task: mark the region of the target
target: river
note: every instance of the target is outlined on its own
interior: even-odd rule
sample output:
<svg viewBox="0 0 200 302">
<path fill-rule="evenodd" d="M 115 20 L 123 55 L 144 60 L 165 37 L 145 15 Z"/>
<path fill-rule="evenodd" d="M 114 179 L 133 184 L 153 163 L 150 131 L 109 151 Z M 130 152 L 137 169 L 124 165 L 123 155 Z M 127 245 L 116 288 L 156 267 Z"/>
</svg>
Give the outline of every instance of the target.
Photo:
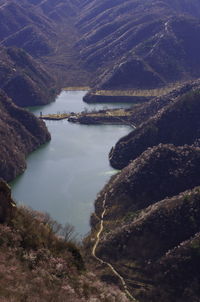
<svg viewBox="0 0 200 302">
<path fill-rule="evenodd" d="M 90 228 L 89 223 L 90 215 L 93 211 L 94 203 L 97 194 L 115 171 L 109 166 L 108 157 L 109 151 L 119 138 L 129 133 L 131 128 L 127 126 L 113 125 L 101 125 L 89 126 L 69 123 L 66 119 L 61 121 L 46 121 L 46 124 L 52 136 L 52 140 L 27 157 L 27 170 L 14 181 L 11 184 L 13 198 L 19 203 L 30 207 L 39 211 L 48 212 L 53 218 L 62 224 L 69 223 L 73 225 L 80 238 L 87 234 Z M 81 91 L 64 91 L 57 97 L 56 101 L 46 106 L 31 108 L 31 110 L 35 115 L 43 114 L 63 112 L 79 112 L 85 110 L 108 108 L 126 107 L 130 107 L 130 104 L 100 104 L 90 105 L 83 102 L 82 98 L 85 92 Z"/>
</svg>

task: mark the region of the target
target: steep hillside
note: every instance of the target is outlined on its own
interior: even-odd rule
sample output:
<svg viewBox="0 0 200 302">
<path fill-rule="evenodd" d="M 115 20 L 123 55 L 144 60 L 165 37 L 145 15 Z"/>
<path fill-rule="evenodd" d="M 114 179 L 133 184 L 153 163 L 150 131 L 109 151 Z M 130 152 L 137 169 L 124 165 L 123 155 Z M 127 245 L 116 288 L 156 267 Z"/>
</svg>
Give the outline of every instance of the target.
<svg viewBox="0 0 200 302">
<path fill-rule="evenodd" d="M 38 119 L 32 114 L 25 110 L 18 107 L 14 105 L 8 97 L 0 90 L 0 139 L 1 143 L 0 156 L 0 177 L 7 181 L 13 180 L 15 177 L 24 171 L 26 166 L 25 157 L 31 152 L 37 148 L 42 144 L 50 140 L 50 136 L 44 123 L 44 122 Z"/>
<path fill-rule="evenodd" d="M 138 106 L 135 106 L 130 109 L 131 114 L 131 118 L 130 120 L 134 125 L 139 126 L 150 118 L 157 114 L 160 110 L 165 108 L 167 106 L 174 103 L 180 99 L 180 97 L 187 93 L 191 92 L 200 88 L 200 80 L 195 80 L 197 81 L 191 81 L 184 83 L 186 84 L 179 85 L 169 93 L 165 93 L 161 96 L 159 97 L 155 97 L 151 100 L 142 104 L 138 104 Z"/>
<path fill-rule="evenodd" d="M 3 48 L 3 46 L 0 50 L 1 51 L 0 68 L 0 82 L 1 80 L 0 88 L 4 90 L 10 98 L 12 98 L 13 102 L 19 106 L 34 106 L 48 103 L 54 99 L 56 95 L 55 79 L 48 73 L 42 64 L 40 64 L 23 50 L 16 48 Z"/>
<path fill-rule="evenodd" d="M 82 34 L 82 38 L 78 44 L 85 67 L 86 68 L 97 75 L 97 80 L 94 80 L 93 84 L 97 90 L 102 89 L 151 89 L 168 85 L 169 84 L 196 78 L 200 76 L 199 71 L 199 26 L 200 6 L 198 1 L 188 2 L 190 1 L 150 1 L 144 0 L 140 1 L 136 0 L 126 1 L 104 1 L 99 4 L 96 0 L 89 2 L 85 1 L 77 25 Z"/>
<path fill-rule="evenodd" d="M 53 23 L 44 16 L 34 10 L 24 1 L 20 2 L 16 1 L 1 1 L 0 12 L 0 28 L 1 58 L 0 62 L 1 76 L 1 89 L 4 89 L 17 105 L 22 106 L 27 106 L 50 103 L 49 102 L 55 99 L 55 91 L 56 79 L 52 77 L 43 64 L 34 58 L 39 58 L 42 56 L 52 53 L 53 47 L 50 42 L 52 36 L 56 36 L 53 30 Z"/>
<path fill-rule="evenodd" d="M 149 147 L 155 146 L 161 143 L 171 143 L 177 145 L 192 144 L 199 138 L 200 128 L 199 118 L 200 110 L 200 98 L 199 89 L 195 89 L 176 99 L 167 106 L 162 109 L 155 115 L 144 123 L 140 125 L 137 129 L 125 137 L 119 140 L 115 147 L 110 151 L 110 160 L 112 167 L 121 168 L 127 165 L 132 160 L 138 156 Z"/>
<path fill-rule="evenodd" d="M 11 87 L 9 86 L 8 90 L 13 92 L 15 99 L 19 98 L 18 105 L 23 106 L 27 106 L 47 103 L 51 101 L 55 98 L 55 94 L 61 87 L 69 85 L 82 86 L 88 83 L 90 76 L 81 67 L 80 57 L 78 52 L 74 47 L 75 42 L 79 39 L 79 34 L 74 25 L 79 2 L 65 1 L 60 0 L 56 1 L 46 0 L 48 1 L 31 1 L 25 0 L 20 2 L 15 0 L 5 1 L 2 0 L 0 7 L 0 42 L 2 46 L 13 48 L 22 48 L 28 55 L 29 61 L 32 61 L 32 76 L 30 82 L 30 70 L 23 69 L 20 76 L 13 79 L 9 77 L 6 82 L 12 80 Z M 25 96 L 23 101 L 20 100 L 22 94 L 17 87 L 22 85 L 27 86 L 27 94 L 30 100 Z M 15 69 L 17 69 L 20 58 L 11 56 L 12 64 L 16 65 Z M 24 61 L 24 65 L 30 67 L 30 63 Z M 2 61 L 6 61 L 5 57 L 2 57 Z"/>
<path fill-rule="evenodd" d="M 22 48 L 27 51 L 34 56 L 39 56 L 43 55 L 48 54 L 52 51 L 52 47 L 50 41 L 50 37 L 52 36 L 53 26 L 52 22 L 46 18 L 41 13 L 35 11 L 23 1 L 20 3 L 17 1 L 3 1 L 4 3 L 0 7 L 0 29 L 0 40 L 2 45 L 9 46 L 14 46 Z"/>
<path fill-rule="evenodd" d="M 150 204 L 158 201 L 168 196 L 172 196 L 198 185 L 200 185 L 198 174 L 199 174 L 200 161 L 200 149 L 195 147 L 186 146 L 180 147 L 176 147 L 172 145 L 163 145 L 161 144 L 153 148 L 150 148 L 132 162 L 118 174 L 112 177 L 105 189 L 107 191 L 108 208 L 105 217 L 105 219 L 117 220 L 126 216 L 127 212 L 135 212 L 144 208 Z M 102 201 L 104 198 L 105 191 L 103 190 L 96 201 L 96 210 L 98 217 L 101 210 Z"/>
<path fill-rule="evenodd" d="M 158 301 L 158 297 L 162 302 L 169 301 L 198 301 L 199 293 L 199 250 L 200 246 L 199 235 L 199 211 L 200 199 L 199 186 L 191 191 L 187 191 L 170 199 L 168 198 L 157 203 L 141 212 L 139 216 L 132 222 L 104 237 L 104 239 L 97 254 L 106 261 L 109 260 L 124 277 L 132 293 L 137 297 L 139 301 Z"/>
<path fill-rule="evenodd" d="M 25 300 L 30 302 L 37 301 L 56 301 L 61 302 L 66 301 L 70 302 L 72 301 L 76 302 L 80 301 L 87 302 L 99 301 L 104 302 L 110 301 L 117 302 L 129 302 L 124 294 L 114 286 L 109 286 L 104 283 L 100 282 L 95 274 L 87 270 L 85 263 L 76 244 L 69 240 L 65 240 L 64 237 L 68 235 L 67 231 L 63 232 L 63 237 L 59 236 L 56 232 L 60 229 L 61 230 L 60 226 L 47 215 L 25 208 L 16 206 L 11 197 L 10 189 L 4 182 L 0 181 L 0 256 L 0 263 L 1 267 L 0 278 L 0 283 L 1 301 L 10 302 L 20 302 Z M 5 221 L 7 223 L 2 224 L 2 213 Z"/>
<path fill-rule="evenodd" d="M 189 80 L 199 77 L 200 64 L 198 55 L 199 51 L 199 26 L 200 6 L 196 0 L 192 4 L 187 1 L 150 1 L 146 0 L 116 1 L 104 1 L 100 4 L 96 1 L 68 1 L 59 0 L 55 1 L 27 0 L 20 2 L 14 0 L 6 1 L 2 0 L 0 8 L 1 25 L 0 38 L 1 45 L 22 48 L 32 56 L 44 64 L 46 69 L 55 75 L 56 84 L 58 87 L 65 86 L 79 86 L 90 85 L 97 89 L 149 89 L 166 86 L 171 83 Z"/>
<path fill-rule="evenodd" d="M 199 222 L 200 208 L 200 197 L 199 178 L 199 170 L 200 149 L 188 146 L 180 147 L 175 147 L 171 145 L 160 145 L 146 151 L 115 176 L 112 177 L 110 181 L 100 193 L 95 203 L 95 212 L 91 218 L 92 230 L 89 246 L 95 241 L 96 232 L 100 227 L 100 219 L 104 210 L 103 229 L 97 249 L 97 256 L 104 261 L 111 263 L 118 272 L 124 278 L 131 293 L 141 302 L 152 301 L 158 301 L 158 296 L 161 301 L 179 301 L 190 302 L 190 291 L 195 300 L 198 296 L 199 292 L 197 285 L 199 281 L 199 236 L 200 226 Z M 102 279 L 105 274 L 102 269 Z"/>
</svg>

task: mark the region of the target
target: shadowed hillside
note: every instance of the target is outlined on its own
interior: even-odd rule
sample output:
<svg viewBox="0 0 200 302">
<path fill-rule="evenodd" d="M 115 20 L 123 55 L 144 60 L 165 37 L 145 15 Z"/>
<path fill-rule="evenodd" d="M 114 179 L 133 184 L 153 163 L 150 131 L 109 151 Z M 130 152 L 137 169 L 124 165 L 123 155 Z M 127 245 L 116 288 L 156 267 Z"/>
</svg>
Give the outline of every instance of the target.
<svg viewBox="0 0 200 302">
<path fill-rule="evenodd" d="M 200 226 L 199 222 L 200 200 L 199 186 L 200 181 L 198 176 L 200 149 L 188 146 L 180 147 L 175 147 L 171 145 L 159 145 L 146 151 L 115 176 L 109 182 L 100 193 L 95 203 L 95 212 L 91 218 L 92 228 L 91 240 L 89 246 L 94 240 L 95 234 L 98 229 L 102 210 L 103 200 L 105 200 L 105 207 L 104 226 L 97 252 L 98 257 L 112 264 L 119 273 L 123 276 L 130 291 L 140 302 L 157 301 L 158 297 L 163 301 L 190 301 L 190 291 L 194 300 L 198 301 L 199 289 L 197 285 L 199 281 L 199 236 Z M 105 274 L 102 270 L 102 279 Z"/>
<path fill-rule="evenodd" d="M 0 277 L 1 281 L 0 283 L 1 301 L 10 301 L 20 302 L 24 300 L 31 302 L 36 301 L 56 301 L 61 302 L 65 301 L 72 302 L 76 302 L 80 301 L 87 302 L 99 301 L 104 302 L 110 301 L 117 302 L 128 302 L 126 296 L 115 286 L 109 286 L 104 283 L 100 282 L 95 274 L 87 269 L 86 264 L 80 253 L 79 247 L 71 238 L 67 239 L 68 233 L 67 229 L 63 228 L 47 214 L 43 214 L 24 207 L 17 207 L 11 197 L 10 188 L 2 181 L 0 181 L 0 258 L 1 268 Z M 58 230 L 63 231 L 63 236 L 58 236 Z"/>
<path fill-rule="evenodd" d="M 125 1 L 104 1 L 100 4 L 96 1 L 86 2 L 83 6 L 77 25 L 83 35 L 78 45 L 85 68 L 96 74 L 98 79 L 93 82 L 95 89 L 150 89 L 165 86 L 172 83 L 194 79 L 200 76 L 199 71 L 199 25 L 200 7 L 198 1 L 188 2 L 190 1 L 155 1 L 139 0 Z"/>
<path fill-rule="evenodd" d="M 44 123 L 44 122 L 38 119 L 31 113 L 26 110 L 20 108 L 13 104 L 9 98 L 0 90 L 0 138 L 1 142 L 0 157 L 0 177 L 7 181 L 11 181 L 18 175 L 24 171 L 26 167 L 25 159 L 28 154 L 39 147 L 40 145 L 45 143 L 50 140 L 50 136 Z"/>
<path fill-rule="evenodd" d="M 177 146 L 187 144 L 192 145 L 199 137 L 200 127 L 199 120 L 200 100 L 199 89 L 196 88 L 194 91 L 192 90 L 184 95 L 176 98 L 173 102 L 169 102 L 170 104 L 159 111 L 152 117 L 149 118 L 146 122 L 142 124 L 134 131 L 127 136 L 119 140 L 115 147 L 110 151 L 110 160 L 112 167 L 121 168 L 127 165 L 132 160 L 138 156 L 149 147 L 153 147 L 160 143 L 171 143 Z"/>
</svg>

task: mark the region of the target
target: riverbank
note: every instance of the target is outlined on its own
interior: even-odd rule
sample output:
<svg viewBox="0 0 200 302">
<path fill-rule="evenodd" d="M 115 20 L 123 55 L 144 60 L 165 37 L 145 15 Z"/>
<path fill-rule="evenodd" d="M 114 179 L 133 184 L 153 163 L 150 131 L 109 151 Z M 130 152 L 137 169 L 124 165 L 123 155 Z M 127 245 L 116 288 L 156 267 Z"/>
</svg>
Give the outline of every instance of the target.
<svg viewBox="0 0 200 302">
<path fill-rule="evenodd" d="M 88 86 L 68 86 L 70 87 L 65 87 L 61 90 L 68 91 L 89 91 L 90 89 L 90 87 Z"/>
<path fill-rule="evenodd" d="M 108 109 L 96 111 L 89 112 L 73 113 L 75 112 L 67 113 L 52 114 L 46 115 L 42 115 L 41 114 L 40 119 L 49 120 L 60 120 L 67 119 L 69 122 L 90 125 L 128 125 L 135 128 L 135 126 L 131 123 L 130 119 L 131 115 L 131 109 L 124 109 L 120 108 L 122 109 Z"/>
<path fill-rule="evenodd" d="M 50 142 L 31 154 L 27 159 L 27 163 L 28 169 L 12 184 L 13 197 L 24 204 L 42 212 L 48 212 L 59 223 L 65 225 L 66 222 L 74 226 L 80 240 L 89 232 L 90 228 L 89 222 L 91 213 L 93 212 L 93 205 L 97 194 L 115 171 L 110 166 L 108 160 L 108 154 L 110 150 L 120 138 L 128 134 L 132 129 L 126 125 L 101 125 L 89 126 L 67 122 L 67 120 L 60 120 L 68 114 L 71 116 L 82 112 L 88 113 L 92 111 L 100 111 L 104 109 L 104 105 L 90 105 L 83 102 L 84 91 L 62 91 L 55 101 L 43 107 L 31 108 L 36 116 L 58 113 L 55 117 L 59 119 L 58 121 L 48 120 L 45 121 L 52 138 Z M 59 112 L 65 114 L 65 116 L 60 116 Z M 108 105 L 111 107 L 116 108 L 115 105 Z M 121 103 L 121 107 L 127 106 Z M 81 216 L 76 214 L 81 212 Z"/>
<path fill-rule="evenodd" d="M 147 102 L 156 97 L 159 97 L 170 92 L 176 88 L 178 84 L 178 83 L 169 86 L 156 89 L 147 89 L 141 90 L 137 89 L 111 90 L 92 90 L 87 93 L 83 98 L 83 100 L 87 103 L 110 103 L 108 102 L 117 103 L 124 103 L 122 102 L 128 103 L 139 104 Z"/>
</svg>

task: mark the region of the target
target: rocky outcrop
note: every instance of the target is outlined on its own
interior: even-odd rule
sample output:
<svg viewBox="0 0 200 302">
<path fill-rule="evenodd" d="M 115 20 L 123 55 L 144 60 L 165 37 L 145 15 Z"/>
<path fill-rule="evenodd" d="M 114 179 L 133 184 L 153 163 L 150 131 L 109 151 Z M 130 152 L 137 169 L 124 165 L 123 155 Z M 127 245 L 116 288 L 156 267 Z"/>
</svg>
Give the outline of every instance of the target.
<svg viewBox="0 0 200 302">
<path fill-rule="evenodd" d="M 11 180 L 24 171 L 26 167 L 26 163 L 25 159 L 28 154 L 37 148 L 42 144 L 50 140 L 50 135 L 43 121 L 39 120 L 31 113 L 24 109 L 22 109 L 13 104 L 4 93 L 0 90 L 0 138 L 1 142 L 0 159 L 0 177 L 7 181 Z"/>
<path fill-rule="evenodd" d="M 153 147 L 161 143 L 171 143 L 175 145 L 193 144 L 195 140 L 199 138 L 200 128 L 199 116 L 200 112 L 200 105 L 199 98 L 200 100 L 199 90 L 197 89 L 186 94 L 181 97 L 174 100 L 167 106 L 162 109 L 155 115 L 144 123 L 139 126 L 136 130 L 119 140 L 115 147 L 110 151 L 110 162 L 113 167 L 120 169 L 126 166 L 129 162 L 137 157 L 149 147 Z"/>
</svg>

